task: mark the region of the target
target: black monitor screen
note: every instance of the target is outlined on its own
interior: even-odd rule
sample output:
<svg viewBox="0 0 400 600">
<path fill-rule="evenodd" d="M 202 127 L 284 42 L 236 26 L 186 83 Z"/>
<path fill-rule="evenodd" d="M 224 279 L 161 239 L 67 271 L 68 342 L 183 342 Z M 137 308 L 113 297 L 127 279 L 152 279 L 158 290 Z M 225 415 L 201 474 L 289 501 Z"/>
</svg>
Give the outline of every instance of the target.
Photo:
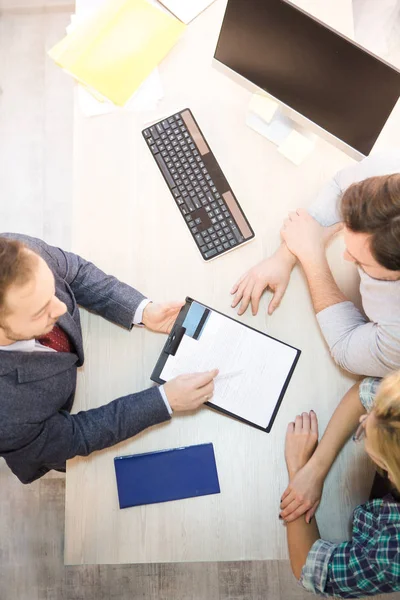
<svg viewBox="0 0 400 600">
<path fill-rule="evenodd" d="M 400 72 L 386 64 L 283 0 L 229 0 L 215 54 L 215 58 L 293 109 L 363 154 L 368 155 L 400 95 Z"/>
</svg>

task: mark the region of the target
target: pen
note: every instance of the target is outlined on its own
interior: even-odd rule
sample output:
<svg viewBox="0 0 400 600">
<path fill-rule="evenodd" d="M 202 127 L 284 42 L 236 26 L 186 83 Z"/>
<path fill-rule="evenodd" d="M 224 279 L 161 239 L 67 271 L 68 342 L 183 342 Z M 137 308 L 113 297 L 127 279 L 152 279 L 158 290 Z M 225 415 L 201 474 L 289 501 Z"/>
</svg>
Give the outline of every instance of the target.
<svg viewBox="0 0 400 600">
<path fill-rule="evenodd" d="M 217 375 L 216 380 L 218 380 L 230 378 L 237 376 L 243 373 L 243 370 L 239 370 L 237 371 L 229 372 Z"/>
</svg>

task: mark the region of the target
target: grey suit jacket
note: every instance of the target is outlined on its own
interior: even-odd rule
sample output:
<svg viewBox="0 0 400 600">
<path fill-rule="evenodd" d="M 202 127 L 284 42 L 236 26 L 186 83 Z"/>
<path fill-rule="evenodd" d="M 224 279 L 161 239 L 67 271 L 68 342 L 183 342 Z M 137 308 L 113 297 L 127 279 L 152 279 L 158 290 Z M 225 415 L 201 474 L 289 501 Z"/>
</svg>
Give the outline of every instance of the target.
<svg viewBox="0 0 400 600">
<path fill-rule="evenodd" d="M 2 234 L 2 236 L 20 240 L 44 259 L 54 274 L 57 297 L 66 304 L 68 312 L 57 321 L 70 337 L 76 349 L 76 353 L 68 353 L 0 351 L 0 456 L 4 457 L 9 467 L 22 483 L 30 483 L 52 469 L 65 469 L 65 461 L 77 455 L 87 455 L 94 451 L 111 446 L 136 434 L 149 426 L 168 420 L 170 416 L 158 388 L 153 387 L 144 391 L 119 398 L 101 407 L 70 415 L 75 393 L 77 367 L 81 366 L 84 360 L 79 305 L 127 329 L 131 329 L 135 312 L 144 296 L 129 286 L 106 274 L 89 262 L 76 255 L 48 245 L 41 240 L 18 234 Z"/>
</svg>

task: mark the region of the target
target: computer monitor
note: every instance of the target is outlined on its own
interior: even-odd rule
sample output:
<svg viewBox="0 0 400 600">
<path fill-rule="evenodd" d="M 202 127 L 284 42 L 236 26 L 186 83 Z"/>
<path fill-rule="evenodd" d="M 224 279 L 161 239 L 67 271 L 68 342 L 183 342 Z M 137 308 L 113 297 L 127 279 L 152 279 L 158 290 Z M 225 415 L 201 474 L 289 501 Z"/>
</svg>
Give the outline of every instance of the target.
<svg viewBox="0 0 400 600">
<path fill-rule="evenodd" d="M 328 132 L 330 141 L 340 141 L 343 149 L 358 158 L 369 154 L 400 95 L 400 71 L 285 0 L 228 0 L 227 6 L 215 54 L 216 59 L 232 71 L 266 92 L 281 103 L 318 126 L 319 133 Z"/>
</svg>

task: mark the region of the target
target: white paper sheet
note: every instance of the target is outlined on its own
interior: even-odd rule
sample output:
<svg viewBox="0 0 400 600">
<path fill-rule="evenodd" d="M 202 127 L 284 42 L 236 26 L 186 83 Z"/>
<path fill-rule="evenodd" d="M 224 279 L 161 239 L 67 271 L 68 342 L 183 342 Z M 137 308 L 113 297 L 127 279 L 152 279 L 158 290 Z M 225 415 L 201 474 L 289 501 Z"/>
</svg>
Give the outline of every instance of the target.
<svg viewBox="0 0 400 600">
<path fill-rule="evenodd" d="M 184 23 L 187 24 L 202 12 L 215 1 L 213 0 L 159 0 L 162 4 L 180 20 Z"/>
<path fill-rule="evenodd" d="M 230 378 L 216 378 L 214 395 L 211 402 L 222 408 L 264 428 L 268 426 L 283 387 L 297 354 L 295 349 L 261 334 L 217 313 L 211 313 L 200 337 L 197 341 L 185 334 L 175 356 L 169 357 L 161 373 L 161 378 L 167 381 L 181 374 L 207 371 L 217 367 L 221 374 L 243 370 L 243 374 Z"/>
</svg>

